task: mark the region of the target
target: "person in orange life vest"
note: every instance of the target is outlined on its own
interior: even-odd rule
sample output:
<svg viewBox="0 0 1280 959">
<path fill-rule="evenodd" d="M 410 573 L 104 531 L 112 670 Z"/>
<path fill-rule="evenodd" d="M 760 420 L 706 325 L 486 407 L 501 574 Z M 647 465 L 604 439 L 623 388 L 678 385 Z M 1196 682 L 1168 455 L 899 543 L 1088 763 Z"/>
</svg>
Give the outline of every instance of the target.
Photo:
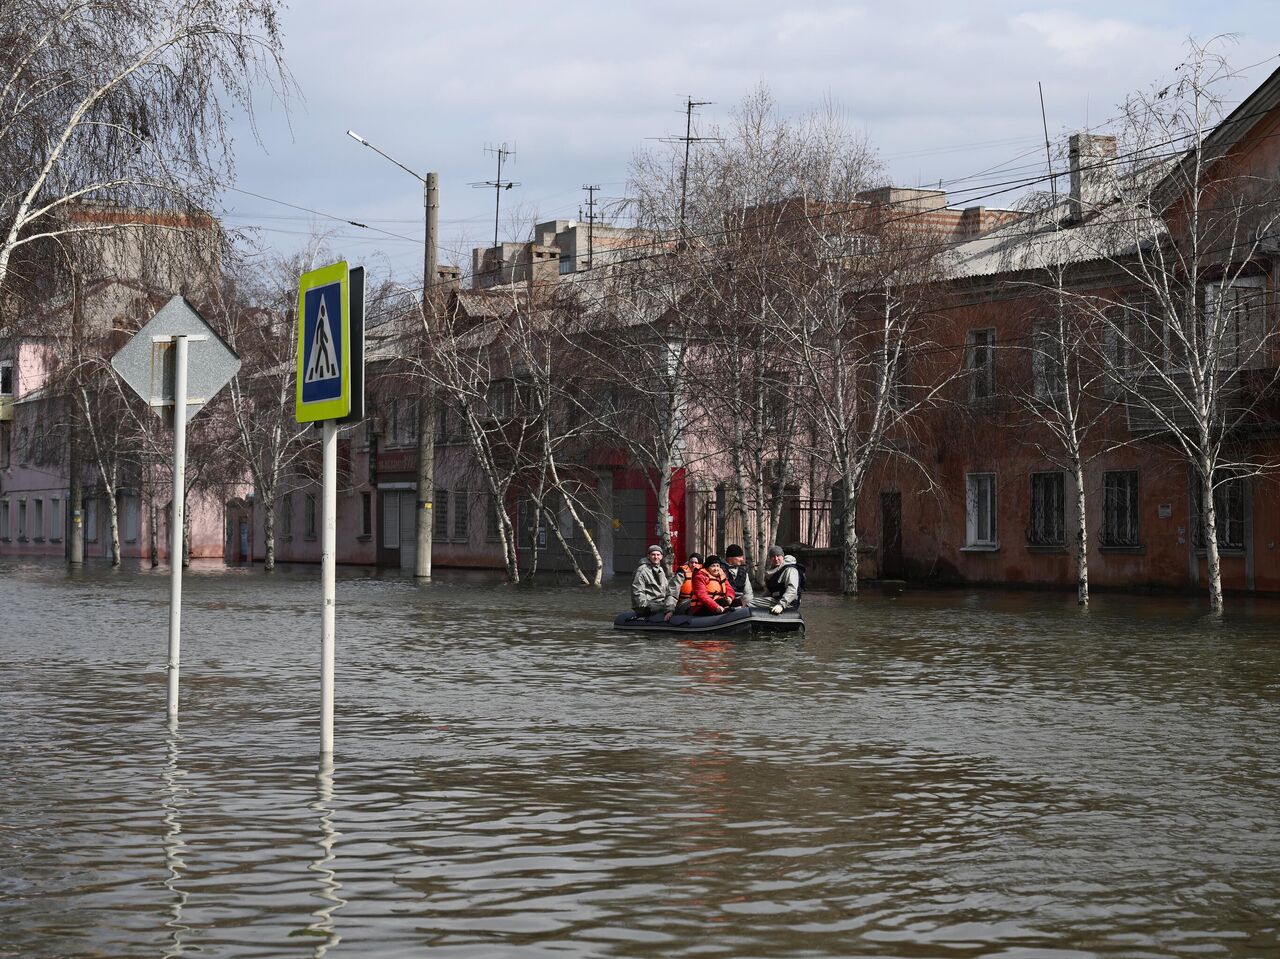
<svg viewBox="0 0 1280 959">
<path fill-rule="evenodd" d="M 689 554 L 685 564 L 675 570 L 671 583 L 672 594 L 669 600 L 669 608 L 678 614 L 689 614 L 693 588 L 693 579 L 696 572 L 703 568 L 702 554 L 695 552 Z"/>
<path fill-rule="evenodd" d="M 732 586 L 718 556 L 708 556 L 705 565 L 695 572 L 692 581 L 692 596 L 690 612 L 694 615 L 715 615 L 728 611 L 735 596 Z"/>
</svg>

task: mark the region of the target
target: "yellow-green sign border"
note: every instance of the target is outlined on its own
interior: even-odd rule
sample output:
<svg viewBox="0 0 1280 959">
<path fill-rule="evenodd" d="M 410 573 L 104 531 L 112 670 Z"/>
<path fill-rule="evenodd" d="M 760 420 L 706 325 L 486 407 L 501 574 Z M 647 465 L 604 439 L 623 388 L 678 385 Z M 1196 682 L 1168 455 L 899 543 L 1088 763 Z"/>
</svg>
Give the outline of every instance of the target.
<svg viewBox="0 0 1280 959">
<path fill-rule="evenodd" d="M 295 383 L 295 418 L 298 423 L 315 422 L 345 417 L 350 412 L 351 401 L 349 270 L 347 261 L 340 261 L 302 274 L 299 280 L 297 315 L 297 359 Z M 341 388 L 340 395 L 332 399 L 303 402 L 303 381 L 307 345 L 305 341 L 305 296 L 310 290 L 336 283 L 340 283 Z"/>
</svg>

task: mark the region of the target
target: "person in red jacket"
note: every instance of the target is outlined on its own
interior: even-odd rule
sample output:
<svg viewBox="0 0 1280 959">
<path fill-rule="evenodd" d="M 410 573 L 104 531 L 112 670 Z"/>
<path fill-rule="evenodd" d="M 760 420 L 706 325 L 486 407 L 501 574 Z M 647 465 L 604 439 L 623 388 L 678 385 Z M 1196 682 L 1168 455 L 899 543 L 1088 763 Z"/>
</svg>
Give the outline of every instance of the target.
<svg viewBox="0 0 1280 959">
<path fill-rule="evenodd" d="M 692 581 L 692 591 L 690 611 L 692 615 L 716 615 L 728 611 L 736 595 L 718 556 L 708 556 L 705 565 L 695 570 Z"/>
</svg>

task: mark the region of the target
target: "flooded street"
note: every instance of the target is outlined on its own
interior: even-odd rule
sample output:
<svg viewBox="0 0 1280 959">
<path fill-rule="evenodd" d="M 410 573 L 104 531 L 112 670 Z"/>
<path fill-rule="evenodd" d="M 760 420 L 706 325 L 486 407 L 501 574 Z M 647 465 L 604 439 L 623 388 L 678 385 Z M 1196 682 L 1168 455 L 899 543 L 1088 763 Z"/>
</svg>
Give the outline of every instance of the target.
<svg viewBox="0 0 1280 959">
<path fill-rule="evenodd" d="M 437 956 L 787 956 L 1016 957 L 1280 956 L 1280 601 L 1235 600 L 1218 623 L 1192 598 L 1100 596 L 1085 614 L 1066 593 L 944 592 L 805 598 L 805 637 L 697 642 L 612 632 L 611 616 L 628 603 L 624 590 L 511 589 L 447 571 L 430 586 L 359 570 L 339 570 L 336 753 L 333 773 L 318 769 L 319 570 L 195 569 L 186 577 L 181 728 L 172 734 L 163 722 L 168 575 L 92 568 L 71 579 L 58 564 L 0 565 L 6 611 L 0 622 L 0 956 L 408 957 Z"/>
</svg>

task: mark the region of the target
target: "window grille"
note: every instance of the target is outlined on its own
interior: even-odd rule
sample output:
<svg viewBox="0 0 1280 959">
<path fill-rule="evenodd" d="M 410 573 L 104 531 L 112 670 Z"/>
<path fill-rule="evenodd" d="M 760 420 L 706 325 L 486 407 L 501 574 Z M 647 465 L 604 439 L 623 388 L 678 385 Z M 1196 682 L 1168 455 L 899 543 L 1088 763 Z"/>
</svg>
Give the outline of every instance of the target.
<svg viewBox="0 0 1280 959">
<path fill-rule="evenodd" d="M 448 526 L 449 494 L 447 490 L 436 488 L 434 492 L 434 496 L 432 508 L 433 518 L 433 540 L 442 541 L 448 539 Z"/>
<path fill-rule="evenodd" d="M 1138 471 L 1134 470 L 1105 471 L 1103 482 L 1103 521 L 1101 533 L 1102 546 L 1117 547 L 1135 547 L 1140 545 L 1139 534 L 1140 527 L 1139 518 Z"/>
<path fill-rule="evenodd" d="M 1240 477 L 1233 477 L 1217 483 L 1213 492 L 1217 533 L 1217 544 L 1220 549 L 1242 550 L 1245 546 L 1245 480 Z M 1197 480 L 1194 487 L 1192 526 L 1193 530 L 1193 542 L 1196 549 L 1207 549 L 1207 543 L 1203 521 L 1203 485 Z"/>
<path fill-rule="evenodd" d="M 1035 396 L 1043 401 L 1063 397 L 1065 390 L 1065 367 L 1063 359 L 1063 343 L 1055 332 L 1043 330 L 1036 333 L 1034 340 L 1033 364 Z"/>
<path fill-rule="evenodd" d="M 1064 475 L 1060 472 L 1031 474 L 1031 520 L 1028 532 L 1028 544 L 1040 546 L 1060 546 L 1065 544 L 1065 488 Z"/>
<path fill-rule="evenodd" d="M 314 493 L 306 493 L 304 500 L 304 523 L 305 537 L 309 539 L 315 539 L 317 534 L 316 497 Z"/>
<path fill-rule="evenodd" d="M 469 537 L 469 495 L 467 491 L 461 490 L 453 492 L 452 540 L 466 542 Z"/>
<path fill-rule="evenodd" d="M 1203 332 L 1210 355 L 1216 354 L 1218 368 L 1223 369 L 1251 369 L 1265 366 L 1269 358 L 1263 348 L 1267 334 L 1263 278 L 1259 276 L 1238 277 L 1228 284 L 1214 283 L 1205 286 Z"/>
</svg>

